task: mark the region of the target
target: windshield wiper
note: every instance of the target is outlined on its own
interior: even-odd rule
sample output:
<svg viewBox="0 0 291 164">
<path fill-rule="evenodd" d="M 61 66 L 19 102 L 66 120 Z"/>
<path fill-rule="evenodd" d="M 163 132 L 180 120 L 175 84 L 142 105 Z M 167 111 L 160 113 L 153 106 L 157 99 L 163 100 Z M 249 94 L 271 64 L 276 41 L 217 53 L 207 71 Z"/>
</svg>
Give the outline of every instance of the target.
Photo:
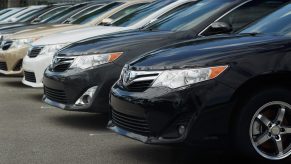
<svg viewBox="0 0 291 164">
<path fill-rule="evenodd" d="M 251 32 L 249 33 L 240 33 L 242 34 L 254 36 L 256 36 L 263 33 L 258 32 Z"/>
</svg>

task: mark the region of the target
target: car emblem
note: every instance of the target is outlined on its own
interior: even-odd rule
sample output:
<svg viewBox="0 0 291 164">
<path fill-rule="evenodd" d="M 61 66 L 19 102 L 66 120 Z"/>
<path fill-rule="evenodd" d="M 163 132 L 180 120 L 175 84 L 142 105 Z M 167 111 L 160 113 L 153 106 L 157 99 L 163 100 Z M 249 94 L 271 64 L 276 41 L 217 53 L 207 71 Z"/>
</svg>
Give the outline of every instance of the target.
<svg viewBox="0 0 291 164">
<path fill-rule="evenodd" d="M 58 66 L 60 61 L 61 61 L 61 59 L 56 57 L 53 59 L 52 66 L 52 68 L 54 68 Z"/>
<path fill-rule="evenodd" d="M 125 86 L 129 86 L 134 79 L 135 79 L 136 75 L 136 73 L 132 71 L 128 70 L 127 69 L 124 73 L 122 81 L 123 81 L 123 85 Z"/>
</svg>

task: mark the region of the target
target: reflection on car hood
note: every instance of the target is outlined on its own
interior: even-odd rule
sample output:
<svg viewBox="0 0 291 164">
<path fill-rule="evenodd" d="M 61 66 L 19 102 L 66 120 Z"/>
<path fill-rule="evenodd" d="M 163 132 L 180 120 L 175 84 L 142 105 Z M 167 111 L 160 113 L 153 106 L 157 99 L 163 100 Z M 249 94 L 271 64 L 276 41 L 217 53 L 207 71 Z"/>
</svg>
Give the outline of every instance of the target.
<svg viewBox="0 0 291 164">
<path fill-rule="evenodd" d="M 134 30 L 124 32 L 105 35 L 101 36 L 80 41 L 72 44 L 67 47 L 58 53 L 60 54 L 68 56 L 83 55 L 95 53 L 121 52 L 130 51 L 142 51 L 143 48 L 149 49 L 153 46 L 150 44 L 154 44 L 154 47 L 161 46 L 166 42 L 170 42 L 175 39 L 175 34 L 172 32 L 153 32 Z"/>
<path fill-rule="evenodd" d="M 24 30 L 18 32 L 10 36 L 10 39 L 14 39 L 31 38 L 36 38 L 45 36 L 59 32 L 66 31 L 66 30 L 70 30 L 78 28 L 80 28 L 83 26 L 79 25 L 61 24 L 57 25 L 45 25 L 36 27 L 36 28 Z"/>
<path fill-rule="evenodd" d="M 152 52 L 136 60 L 129 65 L 138 70 L 165 69 L 187 67 L 203 67 L 209 65 L 217 65 L 221 62 L 226 58 L 230 59 L 232 57 L 236 58 L 240 55 L 252 55 L 259 51 L 266 51 L 272 50 L 277 48 L 281 48 L 280 44 L 277 44 L 281 41 L 285 40 L 285 38 L 281 36 L 259 35 L 255 36 L 249 35 L 220 35 L 222 36 L 217 36 L 198 39 L 184 42 L 166 47 L 162 49 Z"/>
<path fill-rule="evenodd" d="M 38 40 L 32 44 L 35 45 L 41 45 L 58 44 L 71 43 L 79 41 L 85 39 L 97 36 L 111 33 L 128 30 L 128 28 L 124 27 L 120 27 L 102 26 L 99 26 L 95 27 L 89 27 L 73 30 L 71 30 L 54 34 L 48 36 Z"/>
<path fill-rule="evenodd" d="M 11 34 L 15 33 L 19 31 L 30 29 L 32 29 L 42 26 L 44 26 L 44 24 L 26 24 L 28 25 L 24 25 L 18 26 L 19 25 L 13 26 L 14 25 L 9 26 L 11 25 L 7 26 L 0 26 L 0 33 L 3 34 Z"/>
<path fill-rule="evenodd" d="M 6 23 L 4 24 L 0 24 L 0 30 L 12 28 L 24 26 L 31 25 L 28 23 Z"/>
</svg>

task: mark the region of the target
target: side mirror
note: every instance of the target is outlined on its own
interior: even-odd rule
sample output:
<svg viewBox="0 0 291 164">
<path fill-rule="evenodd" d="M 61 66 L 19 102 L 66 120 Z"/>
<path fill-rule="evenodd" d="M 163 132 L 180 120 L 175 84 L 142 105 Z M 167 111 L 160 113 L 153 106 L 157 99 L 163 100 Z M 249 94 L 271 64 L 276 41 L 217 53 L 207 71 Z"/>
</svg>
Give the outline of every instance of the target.
<svg viewBox="0 0 291 164">
<path fill-rule="evenodd" d="M 232 32 L 233 29 L 231 25 L 227 23 L 223 22 L 216 22 L 212 23 L 206 33 L 207 33 L 207 35 L 223 34 L 226 34 Z"/>
<path fill-rule="evenodd" d="M 113 21 L 113 19 L 107 18 L 105 19 L 103 19 L 100 24 L 101 25 L 108 26 L 112 25 Z"/>
<path fill-rule="evenodd" d="M 62 23 L 67 24 L 69 24 L 75 20 L 73 18 L 69 18 Z"/>
<path fill-rule="evenodd" d="M 38 23 L 42 20 L 40 18 L 36 18 L 30 23 Z"/>
</svg>

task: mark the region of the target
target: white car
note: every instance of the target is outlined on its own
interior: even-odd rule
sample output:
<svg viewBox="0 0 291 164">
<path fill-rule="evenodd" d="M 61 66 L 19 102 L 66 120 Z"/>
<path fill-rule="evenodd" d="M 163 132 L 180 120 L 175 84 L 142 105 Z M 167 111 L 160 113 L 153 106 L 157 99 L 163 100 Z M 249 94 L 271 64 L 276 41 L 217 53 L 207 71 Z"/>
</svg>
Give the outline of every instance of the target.
<svg viewBox="0 0 291 164">
<path fill-rule="evenodd" d="M 38 6 L 32 6 L 28 7 L 25 9 L 7 18 L 2 20 L 1 23 L 1 24 L 10 23 L 11 23 L 19 21 L 22 16 L 33 13 L 37 12 L 46 7 L 46 5 L 42 5 Z"/>
<path fill-rule="evenodd" d="M 74 24 L 62 24 L 42 25 L 38 25 L 37 28 L 32 28 L 26 29 L 16 32 L 12 34 L 3 34 L 0 37 L 5 38 L 0 45 L 0 63 L 0 74 L 11 75 L 18 75 L 23 74 L 23 66 L 22 68 L 23 59 L 27 54 L 29 50 L 29 46 L 32 42 L 37 40 L 43 37 L 51 35 L 60 32 L 85 28 L 88 27 L 95 27 L 101 23 L 103 19 L 109 19 L 117 20 L 127 14 L 133 12 L 139 8 L 139 7 L 144 6 L 152 2 L 154 0 L 134 0 L 126 1 L 122 0 L 118 0 L 111 3 L 97 7 L 95 6 L 93 11 L 85 12 L 86 14 L 82 16 L 78 15 L 73 15 L 73 18 L 78 18 L 72 22 Z M 75 5 L 65 10 L 65 11 L 74 9 L 79 7 L 79 5 Z M 92 3 L 89 7 L 93 6 Z M 84 10 L 77 13 L 83 12 Z"/>
<path fill-rule="evenodd" d="M 43 87 L 42 81 L 44 72 L 47 67 L 51 64 L 54 54 L 59 50 L 69 44 L 82 40 L 89 38 L 111 33 L 124 31 L 141 28 L 158 19 L 162 18 L 171 14 L 188 6 L 189 3 L 196 3 L 197 0 L 179 0 L 175 1 L 171 0 L 164 0 L 162 1 L 158 1 L 148 5 L 132 13 L 127 15 L 120 19 L 112 23 L 112 26 L 101 26 L 84 28 L 55 34 L 42 38 L 32 43 L 32 47 L 28 55 L 24 58 L 23 63 L 24 76 L 22 82 L 26 85 L 33 87 Z"/>
</svg>

